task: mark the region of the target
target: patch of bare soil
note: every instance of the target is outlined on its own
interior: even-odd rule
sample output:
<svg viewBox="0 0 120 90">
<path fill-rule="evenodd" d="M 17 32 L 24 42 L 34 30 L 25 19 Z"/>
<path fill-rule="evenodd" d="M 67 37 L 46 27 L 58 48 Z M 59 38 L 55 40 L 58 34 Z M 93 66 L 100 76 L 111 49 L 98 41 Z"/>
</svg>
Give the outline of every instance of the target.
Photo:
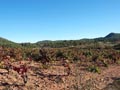
<svg viewBox="0 0 120 90">
<path fill-rule="evenodd" d="M 108 68 L 104 68 L 102 69 L 100 74 L 94 73 L 89 72 L 85 70 L 85 68 L 81 66 L 77 66 L 76 64 L 70 64 L 71 72 L 68 76 L 67 72 L 67 68 L 62 66 L 62 65 L 48 65 L 46 70 L 41 64 L 35 62 L 29 63 L 24 61 L 24 62 L 29 68 L 27 72 L 27 82 L 25 85 L 23 78 L 15 71 L 11 69 L 9 73 L 8 72 L 6 69 L 0 69 L 0 90 L 120 90 L 120 84 L 119 80 L 120 76 L 120 66 L 116 65 L 110 66 Z M 17 64 L 16 62 L 14 65 Z M 110 89 L 113 88 L 115 89 Z"/>
</svg>

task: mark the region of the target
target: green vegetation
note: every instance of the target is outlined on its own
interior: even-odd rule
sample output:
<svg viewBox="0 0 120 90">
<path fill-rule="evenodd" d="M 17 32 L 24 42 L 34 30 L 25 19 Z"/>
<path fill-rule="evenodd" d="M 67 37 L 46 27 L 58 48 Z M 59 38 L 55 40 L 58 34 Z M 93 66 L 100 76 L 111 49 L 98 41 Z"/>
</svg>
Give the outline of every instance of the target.
<svg viewBox="0 0 120 90">
<path fill-rule="evenodd" d="M 87 69 L 88 71 L 96 73 L 100 73 L 100 68 L 96 66 L 89 66 Z"/>
<path fill-rule="evenodd" d="M 20 47 L 22 46 L 18 44 L 8 40 L 0 37 L 0 46 L 7 47 Z"/>
<path fill-rule="evenodd" d="M 118 33 L 111 33 L 107 35 L 107 36 L 99 38 L 91 39 L 87 39 L 73 40 L 63 40 L 51 41 L 49 40 L 41 41 L 34 43 L 30 44 L 32 43 L 22 43 L 22 46 L 29 47 L 46 47 L 49 48 L 47 47 L 51 48 L 55 48 L 70 47 L 76 47 L 77 46 L 83 48 L 93 48 L 91 47 L 96 48 L 108 48 L 112 46 L 116 43 L 119 43 L 120 41 L 120 34 Z"/>
<path fill-rule="evenodd" d="M 91 48 L 110 48 L 110 47 L 120 43 L 120 34 L 118 33 L 111 33 L 107 35 L 107 36 L 99 38 L 92 39 L 88 39 L 74 40 L 63 40 L 51 41 L 49 40 L 41 41 L 34 43 L 15 43 L 6 39 L 2 38 L 0 38 L 0 46 L 11 47 L 20 47 L 35 48 L 43 47 L 50 48 L 57 48 L 70 47 L 72 48 L 73 47 L 88 48 L 86 49 Z M 116 45 L 115 47 L 117 47 Z"/>
</svg>

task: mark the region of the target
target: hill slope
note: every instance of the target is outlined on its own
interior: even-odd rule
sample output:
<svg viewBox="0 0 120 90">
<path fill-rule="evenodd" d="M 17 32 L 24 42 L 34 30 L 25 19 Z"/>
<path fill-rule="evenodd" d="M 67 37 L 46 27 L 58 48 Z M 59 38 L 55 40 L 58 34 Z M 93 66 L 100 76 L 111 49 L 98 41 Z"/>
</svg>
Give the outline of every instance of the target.
<svg viewBox="0 0 120 90">
<path fill-rule="evenodd" d="M 107 39 L 120 39 L 120 33 L 111 33 L 109 34 L 103 38 Z"/>
<path fill-rule="evenodd" d="M 22 46 L 16 43 L 11 41 L 4 38 L 0 37 L 0 46 L 11 47 L 19 47 Z"/>
</svg>

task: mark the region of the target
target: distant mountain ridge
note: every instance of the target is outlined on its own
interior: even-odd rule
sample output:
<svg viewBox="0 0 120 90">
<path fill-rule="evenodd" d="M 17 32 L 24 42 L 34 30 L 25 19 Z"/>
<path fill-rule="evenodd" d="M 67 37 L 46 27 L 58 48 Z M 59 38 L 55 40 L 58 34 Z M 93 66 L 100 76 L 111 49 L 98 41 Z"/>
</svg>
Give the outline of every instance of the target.
<svg viewBox="0 0 120 90">
<path fill-rule="evenodd" d="M 120 39 L 120 33 L 111 33 L 109 34 L 103 38 L 111 39 L 109 38 Z"/>
<path fill-rule="evenodd" d="M 104 37 L 100 37 L 92 39 L 87 39 L 73 40 L 59 40 L 53 41 L 47 40 L 43 41 L 39 41 L 36 43 L 38 46 L 49 47 L 66 47 L 73 46 L 86 45 L 84 44 L 89 45 L 92 43 L 102 42 L 105 43 L 109 42 L 113 44 L 120 42 L 120 33 L 110 33 Z"/>
<path fill-rule="evenodd" d="M 113 43 L 120 42 L 120 33 L 111 33 L 109 34 L 102 39 L 106 40 L 104 41 L 115 42 Z"/>
<path fill-rule="evenodd" d="M 90 43 L 99 42 L 105 42 L 103 43 L 108 42 L 115 42 L 119 41 L 120 43 L 120 33 L 110 33 L 104 37 L 97 38 L 91 39 L 87 39 L 73 40 L 59 40 L 53 41 L 49 40 L 39 41 L 35 43 L 16 43 L 1 37 L 0 38 L 0 46 L 12 46 L 15 47 L 13 46 L 21 47 L 19 46 L 32 47 L 63 47 L 74 46 L 88 44 L 89 46 Z"/>
</svg>

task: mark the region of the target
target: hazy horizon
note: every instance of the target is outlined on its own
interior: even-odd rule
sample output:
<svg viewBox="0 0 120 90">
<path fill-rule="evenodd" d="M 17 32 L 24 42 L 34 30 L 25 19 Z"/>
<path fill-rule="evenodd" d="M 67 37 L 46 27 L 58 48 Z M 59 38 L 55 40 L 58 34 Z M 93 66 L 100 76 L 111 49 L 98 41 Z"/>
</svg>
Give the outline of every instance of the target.
<svg viewBox="0 0 120 90">
<path fill-rule="evenodd" d="M 18 43 L 25 42 L 29 42 L 33 43 L 38 41 L 47 40 L 76 40 L 86 38 L 92 38 L 103 37 L 112 32 L 119 33 L 120 33 L 120 24 L 119 26 L 120 20 L 120 9 L 119 11 L 120 5 L 120 1 L 118 0 L 2 0 L 4 1 L 0 1 L 0 32 L 0 37 L 6 38 L 7 39 Z"/>
</svg>

